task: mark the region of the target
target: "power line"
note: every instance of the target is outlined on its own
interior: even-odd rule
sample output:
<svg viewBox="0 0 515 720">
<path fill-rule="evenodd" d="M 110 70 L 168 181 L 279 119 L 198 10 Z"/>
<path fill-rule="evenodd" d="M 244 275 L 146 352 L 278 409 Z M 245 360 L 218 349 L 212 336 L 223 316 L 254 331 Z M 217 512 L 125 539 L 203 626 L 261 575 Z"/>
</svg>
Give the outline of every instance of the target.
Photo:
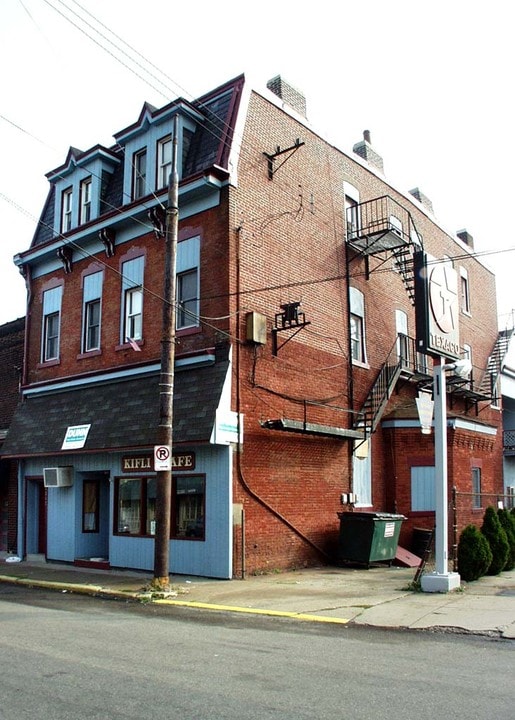
<svg viewBox="0 0 515 720">
<path fill-rule="evenodd" d="M 96 29 L 92 25 L 79 15 L 62 0 L 56 0 L 63 6 L 103 38 L 135 63 L 152 77 L 156 79 L 165 87 L 167 87 L 165 83 L 157 78 L 155 74 L 146 70 L 142 64 L 132 59 L 128 53 L 114 43 Z M 291 287 L 298 287 L 304 285 L 310 285 L 316 283 L 339 279 L 344 279 L 342 274 L 326 278 L 299 282 L 278 284 L 255 290 L 241 291 L 245 293 L 258 292 L 274 289 L 281 289 Z M 125 64 L 123 61 L 93 38 L 90 34 L 86 32 L 76 23 L 61 12 L 61 11 L 46 0 L 43 1 L 57 12 L 81 32 L 107 52 L 116 60 L 132 72 L 135 72 Z M 77 2 L 73 0 L 75 4 L 84 12 L 94 19 L 99 25 L 109 31 L 115 37 L 125 44 L 131 51 L 144 59 L 147 64 L 156 69 L 159 69 L 144 57 L 144 56 L 123 40 L 99 20 Z M 455 256 L 455 259 L 486 256 L 510 251 L 511 250 L 501 250 L 497 251 L 486 251 L 479 253 L 470 253 L 460 256 Z M 287 193 L 289 198 L 293 198 L 291 194 L 293 187 L 276 181 L 275 188 Z M 265 229 L 266 225 L 272 223 L 276 219 L 269 216 L 262 220 L 258 231 L 262 232 Z M 334 220 L 334 207 L 329 214 L 318 211 L 328 220 Z M 210 128 L 209 131 L 221 142 L 229 142 L 216 133 Z M 143 223 L 136 218 L 132 218 L 137 222 L 150 231 L 150 226 Z M 159 92 L 159 91 L 139 74 L 134 73 L 141 79 Z M 296 213 L 292 210 L 286 210 L 281 215 L 293 215 Z M 374 272 L 391 272 L 392 268 L 385 268 Z M 27 132 L 13 123 L 2 116 L 4 120 L 19 128 L 23 132 Z M 358 277 L 362 274 L 353 274 L 352 277 Z M 219 118 L 217 119 L 227 127 L 225 123 Z M 115 208 L 111 206 L 119 212 L 123 212 L 119 208 Z M 255 217 L 253 222 L 257 222 L 259 218 Z M 322 204 L 318 204 L 318 208 L 323 208 Z M 173 80 L 163 73 L 164 76 L 168 78 L 173 82 Z M 122 152 L 125 152 L 124 148 L 121 148 Z M 154 193 L 154 196 L 157 200 L 157 196 Z M 248 150 L 249 156 L 250 158 L 250 150 Z M 241 152 L 242 156 L 244 156 L 244 152 Z"/>
</svg>

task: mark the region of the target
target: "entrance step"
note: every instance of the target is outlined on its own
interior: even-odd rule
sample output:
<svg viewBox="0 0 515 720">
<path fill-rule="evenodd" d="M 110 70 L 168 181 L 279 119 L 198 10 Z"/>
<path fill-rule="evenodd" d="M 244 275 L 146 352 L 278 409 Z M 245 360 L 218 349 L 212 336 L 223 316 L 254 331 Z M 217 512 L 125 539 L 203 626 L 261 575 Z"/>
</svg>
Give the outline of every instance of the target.
<svg viewBox="0 0 515 720">
<path fill-rule="evenodd" d="M 44 554 L 27 554 L 25 558 L 26 562 L 35 563 L 46 563 L 46 558 Z"/>
</svg>

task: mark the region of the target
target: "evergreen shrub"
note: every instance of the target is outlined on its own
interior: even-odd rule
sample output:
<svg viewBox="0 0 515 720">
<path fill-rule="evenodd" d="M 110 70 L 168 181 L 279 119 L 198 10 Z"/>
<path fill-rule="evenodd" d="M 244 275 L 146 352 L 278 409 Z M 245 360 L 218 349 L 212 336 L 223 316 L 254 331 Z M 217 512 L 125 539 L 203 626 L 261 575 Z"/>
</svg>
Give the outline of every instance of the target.
<svg viewBox="0 0 515 720">
<path fill-rule="evenodd" d="M 498 575 L 504 568 L 506 564 L 510 550 L 506 533 L 501 525 L 496 511 L 494 507 L 490 506 L 486 508 L 483 520 L 481 531 L 488 541 L 492 555 L 492 561 L 487 571 L 487 575 Z"/>
<path fill-rule="evenodd" d="M 501 525 L 505 531 L 509 546 L 509 550 L 508 559 L 504 568 L 505 571 L 515 569 L 515 515 L 510 513 L 507 509 L 499 509 L 498 514 L 499 520 Z"/>
<path fill-rule="evenodd" d="M 486 538 L 475 525 L 471 524 L 465 527 L 460 535 L 458 546 L 458 570 L 461 577 L 464 581 L 474 581 L 485 575 L 492 562 L 492 553 L 488 542 Z"/>
</svg>

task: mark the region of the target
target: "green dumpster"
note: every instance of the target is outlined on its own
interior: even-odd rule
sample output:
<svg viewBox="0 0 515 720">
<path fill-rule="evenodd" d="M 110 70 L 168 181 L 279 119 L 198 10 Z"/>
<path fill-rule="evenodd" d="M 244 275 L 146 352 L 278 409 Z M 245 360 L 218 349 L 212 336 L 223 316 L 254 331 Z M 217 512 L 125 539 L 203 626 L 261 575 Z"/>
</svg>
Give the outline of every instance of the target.
<svg viewBox="0 0 515 720">
<path fill-rule="evenodd" d="M 339 559 L 343 562 L 351 562 L 365 565 L 369 567 L 372 562 L 389 562 L 390 566 L 396 554 L 402 521 L 406 519 L 403 515 L 379 512 L 342 512 L 338 514 L 340 521 L 339 548 Z"/>
</svg>

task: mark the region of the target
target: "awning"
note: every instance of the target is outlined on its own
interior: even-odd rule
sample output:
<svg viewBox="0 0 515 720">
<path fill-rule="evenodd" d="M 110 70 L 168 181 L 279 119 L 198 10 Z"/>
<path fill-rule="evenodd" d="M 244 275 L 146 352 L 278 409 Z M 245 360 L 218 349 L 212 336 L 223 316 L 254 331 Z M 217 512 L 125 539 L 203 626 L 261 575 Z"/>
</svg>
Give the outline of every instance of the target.
<svg viewBox="0 0 515 720">
<path fill-rule="evenodd" d="M 157 427 L 159 419 L 159 372 L 149 375 L 110 382 L 99 382 L 83 387 L 31 395 L 23 399 L 17 407 L 6 439 L 0 452 L 2 457 L 22 457 L 60 454 L 67 427 L 91 424 L 84 447 L 78 452 L 106 451 L 140 447 L 151 447 L 157 443 Z M 174 377 L 173 444 L 209 442 L 229 364 L 225 360 L 208 365 L 176 372 Z"/>
<path fill-rule="evenodd" d="M 347 428 L 323 425 L 315 423 L 311 423 L 283 418 L 271 419 L 260 422 L 261 427 L 268 429 L 305 434 L 319 435 L 329 437 L 344 439 L 348 439 L 365 440 L 364 431 Z"/>
</svg>

